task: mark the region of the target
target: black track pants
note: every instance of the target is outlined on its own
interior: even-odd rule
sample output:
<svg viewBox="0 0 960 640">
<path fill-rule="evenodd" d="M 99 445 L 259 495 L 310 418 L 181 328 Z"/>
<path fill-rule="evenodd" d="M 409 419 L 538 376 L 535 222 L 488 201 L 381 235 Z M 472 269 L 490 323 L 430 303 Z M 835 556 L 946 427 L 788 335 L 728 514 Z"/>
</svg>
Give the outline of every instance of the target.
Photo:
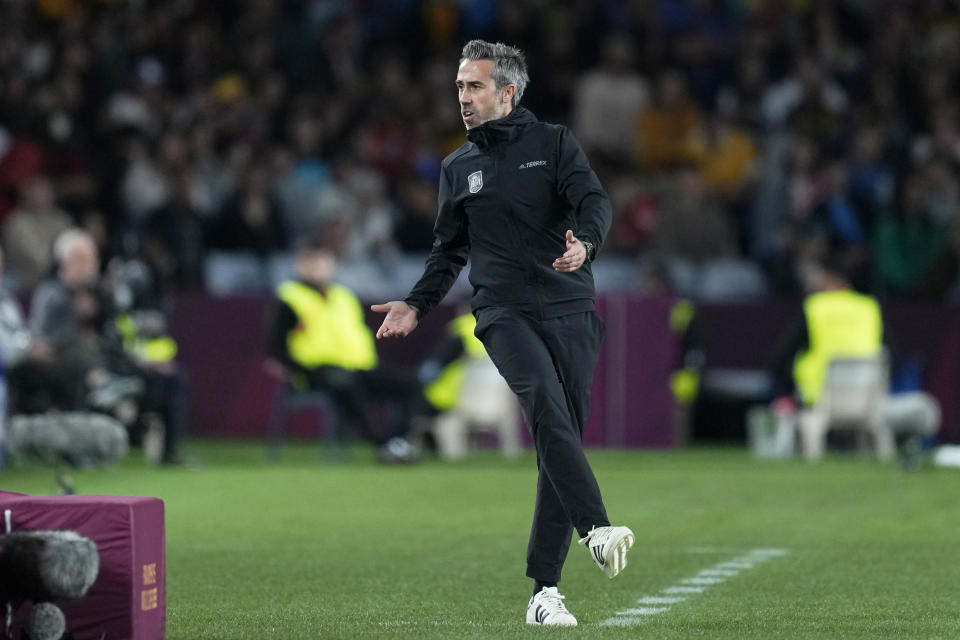
<svg viewBox="0 0 960 640">
<path fill-rule="evenodd" d="M 476 332 L 496 366 L 518 398 L 537 450 L 539 474 L 534 514 L 527 554 L 527 576 L 545 582 L 559 581 L 574 529 L 583 537 L 593 526 L 609 525 L 597 482 L 583 451 L 582 433 L 589 416 L 589 395 L 604 330 L 602 321 L 593 310 L 539 321 L 521 312 L 503 308 L 484 308 L 479 310 Z"/>
</svg>

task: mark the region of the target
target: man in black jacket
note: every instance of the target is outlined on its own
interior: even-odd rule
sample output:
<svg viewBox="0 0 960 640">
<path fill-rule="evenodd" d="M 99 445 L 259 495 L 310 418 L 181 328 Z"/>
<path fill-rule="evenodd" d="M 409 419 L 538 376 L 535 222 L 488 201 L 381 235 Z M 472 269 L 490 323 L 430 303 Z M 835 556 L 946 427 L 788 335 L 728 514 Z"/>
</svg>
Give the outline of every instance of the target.
<svg viewBox="0 0 960 640">
<path fill-rule="evenodd" d="M 439 211 L 434 230 L 435 240 L 422 277 L 405 300 L 372 306 L 373 311 L 387 313 L 376 338 L 405 336 L 441 301 L 466 263 L 471 259 L 472 308 L 478 320 L 475 333 L 519 400 L 534 438 L 540 472 L 534 518 L 527 554 L 527 575 L 535 580 L 534 597 L 528 602 L 527 623 L 573 627 L 577 621 L 564 606 L 557 586 L 574 527 L 598 564 L 611 579 L 622 570 L 635 537 L 629 528 L 610 526 L 597 482 L 582 449 L 582 433 L 589 416 L 589 395 L 604 328 L 594 308 L 595 291 L 590 265 L 611 224 L 610 202 L 575 139 L 565 127 L 540 122 L 518 103 L 528 80 L 524 56 L 518 48 L 474 40 L 463 48 L 456 83 L 468 142 L 443 160 L 439 188 Z"/>
</svg>

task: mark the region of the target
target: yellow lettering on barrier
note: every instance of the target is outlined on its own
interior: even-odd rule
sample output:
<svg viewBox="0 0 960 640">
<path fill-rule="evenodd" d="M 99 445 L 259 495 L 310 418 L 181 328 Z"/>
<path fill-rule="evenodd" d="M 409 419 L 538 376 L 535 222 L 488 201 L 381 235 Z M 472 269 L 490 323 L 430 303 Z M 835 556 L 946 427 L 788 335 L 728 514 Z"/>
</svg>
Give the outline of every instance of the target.
<svg viewBox="0 0 960 640">
<path fill-rule="evenodd" d="M 142 568 L 143 570 L 143 585 L 151 585 L 156 583 L 156 563 L 152 563 L 148 564 L 144 564 Z"/>
<path fill-rule="evenodd" d="M 158 589 L 156 588 L 141 591 L 141 610 L 145 611 L 155 609 L 158 607 Z"/>
</svg>

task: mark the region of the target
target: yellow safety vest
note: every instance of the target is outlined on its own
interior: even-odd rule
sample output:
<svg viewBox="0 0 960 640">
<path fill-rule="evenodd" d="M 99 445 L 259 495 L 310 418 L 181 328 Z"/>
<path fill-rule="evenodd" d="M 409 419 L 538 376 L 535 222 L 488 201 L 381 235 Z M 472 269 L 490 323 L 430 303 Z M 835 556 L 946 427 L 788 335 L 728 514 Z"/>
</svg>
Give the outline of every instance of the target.
<svg viewBox="0 0 960 640">
<path fill-rule="evenodd" d="M 294 281 L 287 281 L 280 284 L 277 290 L 278 297 L 292 309 L 299 320 L 299 324 L 287 334 L 287 345 L 290 356 L 295 362 L 309 369 L 325 365 L 354 370 L 368 370 L 374 368 L 378 361 L 373 335 L 365 322 L 361 304 L 354 294 L 346 288 L 335 284 L 328 285 L 324 294 L 305 284 Z"/>
<path fill-rule="evenodd" d="M 805 405 L 815 405 L 819 399 L 825 380 L 829 361 L 835 357 L 870 357 L 878 354 L 882 346 L 882 318 L 879 305 L 874 298 L 848 290 L 819 292 L 808 296 L 803 304 L 809 339 L 809 350 L 797 356 L 794 365 L 794 379 Z"/>
<path fill-rule="evenodd" d="M 136 324 L 132 317 L 125 313 L 120 313 L 115 320 L 115 324 L 121 336 L 123 345 L 125 351 L 139 358 L 143 361 L 156 363 L 173 361 L 178 353 L 178 347 L 176 341 L 168 336 L 161 336 L 153 338 L 147 338 L 140 336 Z"/>
<path fill-rule="evenodd" d="M 675 399 L 680 405 L 691 405 L 696 398 L 699 390 L 699 371 L 691 367 L 681 367 L 671 374 L 669 383 Z M 684 299 L 680 299 L 670 308 L 669 323 L 671 330 L 681 341 L 693 320 L 695 313 L 695 307 L 691 301 Z"/>
<path fill-rule="evenodd" d="M 456 406 L 459 402 L 466 371 L 465 358 L 459 358 L 446 365 L 437 378 L 425 388 L 424 393 L 429 402 L 439 411 L 446 411 Z M 466 313 L 452 320 L 449 326 L 451 333 L 457 336 L 462 340 L 465 352 L 469 358 L 487 358 L 488 356 L 482 343 L 474 334 L 477 319 L 470 313 Z"/>
</svg>

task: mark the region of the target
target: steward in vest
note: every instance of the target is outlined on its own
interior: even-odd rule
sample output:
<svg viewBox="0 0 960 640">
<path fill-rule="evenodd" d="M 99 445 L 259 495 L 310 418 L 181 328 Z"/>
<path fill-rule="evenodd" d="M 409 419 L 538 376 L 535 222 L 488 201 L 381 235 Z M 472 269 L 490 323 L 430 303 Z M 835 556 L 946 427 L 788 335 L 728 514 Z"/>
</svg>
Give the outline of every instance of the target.
<svg viewBox="0 0 960 640">
<path fill-rule="evenodd" d="M 420 379 L 425 385 L 424 394 L 433 409 L 438 413 L 450 410 L 459 405 L 468 360 L 472 358 L 489 358 L 482 343 L 474 334 L 476 320 L 472 313 L 466 312 L 453 319 L 448 326 L 448 336 L 441 343 L 434 356 L 424 363 L 420 370 Z"/>
<path fill-rule="evenodd" d="M 334 252 L 321 242 L 313 240 L 298 248 L 294 258 L 295 279 L 281 283 L 276 290 L 277 299 L 268 336 L 268 351 L 274 361 L 272 365 L 294 390 L 309 388 L 327 391 L 342 417 L 356 426 L 363 436 L 375 444 L 381 460 L 387 462 L 413 462 L 417 457 L 414 447 L 405 439 L 413 418 L 427 412 L 419 383 L 414 377 L 380 367 L 372 333 L 365 323 L 363 309 L 358 299 L 349 289 L 332 281 L 337 262 Z M 384 427 L 375 426 L 370 414 L 371 405 L 384 401 L 395 402 L 400 409 L 394 422 Z"/>
<path fill-rule="evenodd" d="M 184 381 L 175 361 L 178 351 L 177 343 L 166 331 L 166 319 L 161 311 L 153 309 L 125 310 L 115 315 L 111 332 L 120 343 L 124 352 L 135 365 L 145 385 L 145 391 L 141 406 L 141 414 L 133 438 L 144 442 L 145 450 L 150 451 L 147 443 L 153 438 L 162 437 L 163 444 L 161 462 L 168 464 L 178 464 L 182 462 L 179 449 L 184 429 Z M 146 418 L 153 413 L 161 418 L 162 430 L 156 422 Z"/>
<path fill-rule="evenodd" d="M 834 357 L 870 357 L 878 354 L 883 347 L 884 331 L 881 310 L 876 298 L 855 292 L 837 267 L 820 266 L 814 272 L 811 292 L 804 300 L 802 316 L 789 333 L 785 335 L 776 351 L 774 369 L 779 395 L 789 392 L 791 387 L 795 390 L 799 400 L 805 406 L 813 406 L 818 402 L 825 382 L 828 363 Z"/>
</svg>

